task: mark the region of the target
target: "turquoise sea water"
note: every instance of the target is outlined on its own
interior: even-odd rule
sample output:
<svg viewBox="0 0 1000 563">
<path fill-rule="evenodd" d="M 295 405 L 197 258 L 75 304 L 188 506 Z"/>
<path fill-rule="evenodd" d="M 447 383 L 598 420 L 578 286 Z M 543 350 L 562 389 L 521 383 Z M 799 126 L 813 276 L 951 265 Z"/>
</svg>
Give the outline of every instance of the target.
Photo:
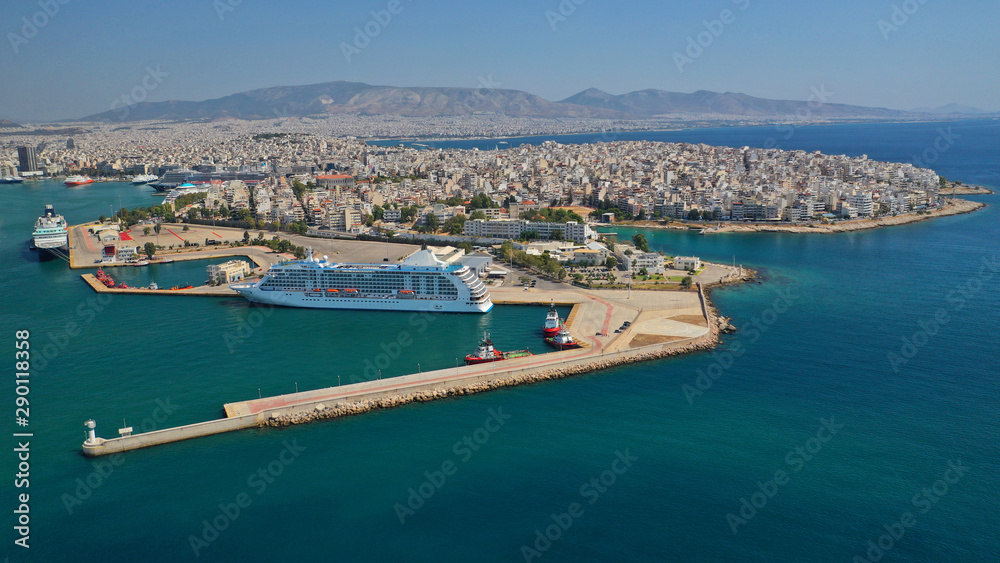
<svg viewBox="0 0 1000 563">
<path fill-rule="evenodd" d="M 997 561 L 999 550 L 1000 391 L 995 358 L 1000 332 L 997 196 L 976 196 L 992 206 L 977 213 L 887 229 L 830 236 L 775 234 L 701 236 L 685 232 L 645 231 L 654 248 L 758 268 L 766 283 L 714 291 L 711 299 L 742 329 L 715 351 L 619 368 L 575 378 L 282 430 L 243 431 L 90 461 L 79 454 L 85 419 L 96 418 L 100 436 L 113 436 L 123 420 L 137 429 L 179 425 L 220 416 L 224 402 L 336 384 L 357 378 L 383 377 L 453 365 L 487 329 L 501 348 L 535 347 L 545 308 L 497 307 L 487 316 L 447 315 L 426 319 L 405 314 L 252 308 L 240 300 L 127 296 L 102 301 L 60 261 L 38 263 L 26 246 L 33 221 L 50 202 L 74 224 L 111 211 L 110 206 L 149 204 L 148 188 L 103 183 L 70 190 L 52 181 L 0 187 L 0 290 L 7 298 L 0 312 L 0 330 L 13 366 L 15 330 L 29 329 L 35 358 L 31 386 L 31 488 L 15 490 L 14 383 L 10 369 L 0 395 L 8 407 L 1 502 L 7 517 L 3 552 L 11 561 L 340 560 L 395 561 L 599 561 L 852 561 L 889 530 L 902 530 L 902 537 L 881 539 L 884 561 Z M 940 124 L 801 127 L 781 146 L 907 161 L 933 143 Z M 1000 186 L 1000 127 L 988 121 L 949 125 L 962 136 L 933 166 L 950 179 Z M 763 144 L 774 128 L 683 131 L 688 140 L 730 145 Z M 30 551 L 13 545 L 17 492 L 30 492 Z M 153 278 L 185 280 L 200 281 L 204 268 L 173 263 Z M 759 507 L 740 516 L 741 498 Z M 949 461 L 967 468 L 962 475 L 948 473 Z M 913 526 L 893 525 L 910 511 Z"/>
</svg>

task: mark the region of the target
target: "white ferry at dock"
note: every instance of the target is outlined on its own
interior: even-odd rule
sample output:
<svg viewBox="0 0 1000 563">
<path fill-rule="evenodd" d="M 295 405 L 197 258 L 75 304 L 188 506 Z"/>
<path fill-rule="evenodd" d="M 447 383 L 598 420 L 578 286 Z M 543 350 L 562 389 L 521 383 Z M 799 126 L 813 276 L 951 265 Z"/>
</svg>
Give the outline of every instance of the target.
<svg viewBox="0 0 1000 563">
<path fill-rule="evenodd" d="M 397 264 L 347 264 L 330 262 L 327 257 L 314 258 L 311 251 L 306 259 L 273 265 L 260 281 L 230 284 L 230 288 L 252 302 L 281 306 L 314 308 L 475 313 L 487 313 L 494 306 L 485 285 L 474 272 L 466 266 L 446 263 L 437 259 L 431 251 L 425 249 L 417 252 Z"/>
</svg>

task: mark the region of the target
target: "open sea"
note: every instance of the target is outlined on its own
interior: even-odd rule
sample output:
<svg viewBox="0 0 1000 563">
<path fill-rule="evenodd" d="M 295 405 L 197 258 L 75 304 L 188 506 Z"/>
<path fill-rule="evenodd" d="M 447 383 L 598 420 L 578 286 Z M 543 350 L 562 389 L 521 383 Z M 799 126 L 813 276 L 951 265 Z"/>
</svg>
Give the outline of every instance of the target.
<svg viewBox="0 0 1000 563">
<path fill-rule="evenodd" d="M 118 208 L 158 203 L 148 188 L 110 182 L 69 189 L 57 181 L 0 186 L 0 327 L 8 367 L 0 396 L 4 405 L 0 500 L 5 522 L 1 555 L 12 561 L 664 561 L 1000 561 L 1000 290 L 1000 196 L 968 196 L 991 205 L 979 212 L 891 228 L 835 235 L 743 234 L 700 236 L 694 232 L 644 230 L 652 248 L 756 268 L 765 282 L 712 291 L 712 301 L 741 329 L 714 351 L 628 366 L 568 379 L 279 430 L 242 431 L 90 460 L 80 454 L 86 419 L 96 419 L 98 435 L 111 438 L 124 423 L 142 431 L 222 417 L 223 403 L 362 380 L 452 366 L 489 330 L 500 348 L 537 348 L 545 307 L 496 307 L 488 315 L 444 315 L 426 319 L 408 314 L 255 308 L 238 299 L 97 295 L 62 261 L 39 262 L 27 245 L 34 221 L 49 202 L 74 225 Z M 764 146 L 848 154 L 906 163 L 918 157 L 947 178 L 1000 189 L 1000 125 L 996 120 L 941 123 L 736 128 L 605 135 L 617 138 Z M 120 272 L 129 283 L 196 284 L 205 280 L 205 263 L 178 263 Z M 15 331 L 30 331 L 31 358 L 28 427 L 15 425 Z M 32 432 L 28 475 L 19 479 L 15 432 Z M 28 519 L 30 550 L 16 545 L 18 519 Z M 493 148 L 500 140 L 435 143 L 440 146 Z M 579 135 L 524 139 L 584 142 L 612 139 Z M 945 151 L 931 150 L 941 134 L 953 141 Z M 28 494 L 27 517 L 20 516 L 18 494 Z"/>
</svg>

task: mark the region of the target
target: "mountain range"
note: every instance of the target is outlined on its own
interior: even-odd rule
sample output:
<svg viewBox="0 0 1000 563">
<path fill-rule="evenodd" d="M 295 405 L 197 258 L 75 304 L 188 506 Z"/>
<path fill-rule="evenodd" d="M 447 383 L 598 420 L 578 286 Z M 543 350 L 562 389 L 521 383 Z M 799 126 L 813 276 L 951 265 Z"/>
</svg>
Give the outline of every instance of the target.
<svg viewBox="0 0 1000 563">
<path fill-rule="evenodd" d="M 263 88 L 203 101 L 187 101 L 143 102 L 74 120 L 85 121 L 193 120 L 226 118 L 255 119 L 320 116 L 336 114 L 391 115 L 418 117 L 462 116 L 483 113 L 500 113 L 511 117 L 640 119 L 658 117 L 675 117 L 689 119 L 879 119 L 912 118 L 917 114 L 906 111 L 839 104 L 758 98 L 740 93 L 700 91 L 689 94 L 650 89 L 619 95 L 614 95 L 592 88 L 560 101 L 550 101 L 524 91 L 492 88 L 414 87 L 379 86 L 355 82 L 335 81 L 318 84 Z"/>
</svg>

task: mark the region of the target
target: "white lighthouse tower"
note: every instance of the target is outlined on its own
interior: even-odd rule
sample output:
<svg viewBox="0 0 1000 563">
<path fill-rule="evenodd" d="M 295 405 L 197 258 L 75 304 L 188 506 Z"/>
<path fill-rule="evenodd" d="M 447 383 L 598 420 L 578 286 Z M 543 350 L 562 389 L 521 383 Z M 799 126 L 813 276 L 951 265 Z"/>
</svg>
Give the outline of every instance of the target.
<svg viewBox="0 0 1000 563">
<path fill-rule="evenodd" d="M 87 429 L 87 438 L 84 445 L 94 445 L 97 443 L 96 432 L 96 422 L 92 419 L 86 421 L 85 425 Z"/>
</svg>

